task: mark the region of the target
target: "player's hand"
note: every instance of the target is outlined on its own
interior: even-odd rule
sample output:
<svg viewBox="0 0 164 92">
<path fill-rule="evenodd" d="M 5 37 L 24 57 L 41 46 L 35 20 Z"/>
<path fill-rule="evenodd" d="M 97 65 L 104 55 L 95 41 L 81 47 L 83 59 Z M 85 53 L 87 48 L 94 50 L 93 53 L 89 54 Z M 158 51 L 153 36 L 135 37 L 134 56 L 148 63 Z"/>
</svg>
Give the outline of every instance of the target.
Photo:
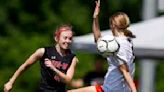
<svg viewBox="0 0 164 92">
<path fill-rule="evenodd" d="M 100 11 L 100 0 L 94 2 L 96 3 L 96 4 L 93 16 L 93 18 L 96 18 L 98 15 Z"/>
<path fill-rule="evenodd" d="M 44 61 L 45 65 L 46 66 L 50 68 L 50 69 L 54 70 L 54 68 L 55 68 L 50 59 L 46 58 L 45 59 L 45 63 Z"/>
<path fill-rule="evenodd" d="M 12 88 L 12 84 L 9 82 L 7 82 L 4 86 L 4 92 L 10 92 Z"/>
</svg>

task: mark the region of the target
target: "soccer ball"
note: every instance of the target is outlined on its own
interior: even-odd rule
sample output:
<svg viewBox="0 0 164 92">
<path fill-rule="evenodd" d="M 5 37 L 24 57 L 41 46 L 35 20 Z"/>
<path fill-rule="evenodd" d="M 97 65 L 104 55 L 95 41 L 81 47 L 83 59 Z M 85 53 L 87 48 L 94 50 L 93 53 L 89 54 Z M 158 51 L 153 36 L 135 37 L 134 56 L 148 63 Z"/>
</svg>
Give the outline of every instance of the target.
<svg viewBox="0 0 164 92">
<path fill-rule="evenodd" d="M 105 36 L 103 36 L 99 38 L 97 42 L 97 46 L 98 52 L 100 52 L 101 55 L 105 57 L 112 55 L 119 49 L 119 45 L 115 38 L 113 37 L 115 36 L 109 35 Z"/>
</svg>

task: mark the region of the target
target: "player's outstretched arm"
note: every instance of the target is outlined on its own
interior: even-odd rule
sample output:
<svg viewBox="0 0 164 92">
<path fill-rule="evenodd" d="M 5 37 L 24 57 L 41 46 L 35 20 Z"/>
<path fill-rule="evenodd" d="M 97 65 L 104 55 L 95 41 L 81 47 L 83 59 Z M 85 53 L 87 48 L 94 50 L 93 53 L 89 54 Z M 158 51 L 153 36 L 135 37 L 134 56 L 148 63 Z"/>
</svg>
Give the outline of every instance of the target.
<svg viewBox="0 0 164 92">
<path fill-rule="evenodd" d="M 14 83 L 18 76 L 20 76 L 29 66 L 33 64 L 40 58 L 41 58 L 44 52 L 44 48 L 39 48 L 41 49 L 36 50 L 36 52 L 31 55 L 24 63 L 20 66 L 9 80 L 4 86 L 4 92 L 10 92 Z"/>
<path fill-rule="evenodd" d="M 96 4 L 93 16 L 93 20 L 92 29 L 94 36 L 95 42 L 97 42 L 97 41 L 101 36 L 101 34 L 99 26 L 98 17 L 100 10 L 100 0 L 96 1 Z"/>
</svg>

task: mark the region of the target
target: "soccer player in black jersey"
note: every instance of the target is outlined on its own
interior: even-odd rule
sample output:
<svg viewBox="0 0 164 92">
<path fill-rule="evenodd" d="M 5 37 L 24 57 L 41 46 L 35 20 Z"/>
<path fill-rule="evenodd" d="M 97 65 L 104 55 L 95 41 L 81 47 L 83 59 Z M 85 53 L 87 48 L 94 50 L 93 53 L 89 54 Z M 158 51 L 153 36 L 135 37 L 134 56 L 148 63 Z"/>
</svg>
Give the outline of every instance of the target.
<svg viewBox="0 0 164 92">
<path fill-rule="evenodd" d="M 75 54 L 73 54 L 69 48 L 71 43 L 72 43 L 72 39 L 73 35 L 72 28 L 70 25 L 60 25 L 56 30 L 54 34 L 54 39 L 56 42 L 56 44 L 54 46 L 41 48 L 37 49 L 23 64 L 19 67 L 10 79 L 4 86 L 4 92 L 10 92 L 15 81 L 26 69 L 37 61 L 40 60 L 41 74 L 41 79 L 39 87 L 38 92 L 66 92 L 66 84 L 70 82 L 73 77 L 76 64 L 78 61 Z"/>
</svg>

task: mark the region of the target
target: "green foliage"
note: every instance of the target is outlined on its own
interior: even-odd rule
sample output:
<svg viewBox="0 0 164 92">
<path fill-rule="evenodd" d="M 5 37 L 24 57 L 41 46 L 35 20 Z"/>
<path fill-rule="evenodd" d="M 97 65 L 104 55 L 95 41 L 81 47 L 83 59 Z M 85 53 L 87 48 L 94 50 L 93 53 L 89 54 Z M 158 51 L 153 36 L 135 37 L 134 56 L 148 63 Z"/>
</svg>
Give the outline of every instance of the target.
<svg viewBox="0 0 164 92">
<path fill-rule="evenodd" d="M 77 52 L 77 56 L 79 60 L 78 64 L 77 64 L 74 78 L 82 78 L 87 72 L 88 71 L 93 70 L 94 66 L 93 64 L 94 60 L 94 54 L 83 52 Z"/>
<path fill-rule="evenodd" d="M 164 85 L 163 87 L 164 78 L 163 80 L 164 74 L 164 70 L 163 65 L 164 67 L 164 62 L 162 60 L 158 62 L 156 72 L 157 70 L 155 78 L 155 84 L 156 82 L 155 87 L 155 92 L 160 92 L 164 90 Z"/>
<path fill-rule="evenodd" d="M 0 45 L 1 50 L 0 55 L 1 59 L 0 66 L 0 74 L 1 74 L 0 78 L 1 82 L 0 83 L 0 87 L 3 87 L 4 83 L 7 82 L 12 75 L 15 71 L 30 55 L 31 54 L 38 48 L 44 46 L 44 44 L 50 44 L 49 38 L 47 36 L 37 35 L 36 34 L 29 36 L 24 36 L 26 35 L 20 32 L 16 31 L 15 32 L 11 32 L 7 34 L 11 37 L 1 37 L 0 40 L 1 40 Z M 18 92 L 20 89 L 20 92 L 25 89 L 28 88 L 26 89 L 30 89 L 26 91 L 29 92 L 33 92 L 30 90 L 36 89 L 36 86 L 38 82 L 40 73 L 39 69 L 39 65 L 37 64 L 32 67 L 24 74 L 18 78 L 18 80 L 14 86 L 13 92 Z M 29 80 L 32 80 L 30 83 Z M 24 90 L 23 92 L 25 92 Z"/>
<path fill-rule="evenodd" d="M 89 1 L 83 0 L 84 1 L 78 0 L 29 0 L 1 0 L 0 3 L 0 29 L 1 27 L 0 35 L 5 36 L 7 35 L 8 27 L 9 26 L 13 26 L 17 28 L 22 32 L 26 32 L 26 35 L 34 33 L 45 34 L 47 34 L 47 31 L 51 31 L 52 30 L 59 24 L 67 22 L 72 24 L 74 27 L 75 33 L 76 35 L 80 35 L 91 32 L 92 16 L 93 11 L 95 5 L 94 0 Z M 131 0 L 133 1 L 125 0 L 111 0 L 107 1 L 102 1 L 101 3 L 100 24 L 102 29 L 106 29 L 109 28 L 108 20 L 110 15 L 117 11 L 122 11 L 126 12 L 129 16 L 133 16 L 129 18 L 131 18 L 132 22 L 135 22 L 140 20 L 140 14 L 139 16 L 140 8 L 141 0 Z M 133 12 L 133 10 L 137 10 L 139 12 Z M 132 7 L 134 8 L 129 8 Z"/>
</svg>

